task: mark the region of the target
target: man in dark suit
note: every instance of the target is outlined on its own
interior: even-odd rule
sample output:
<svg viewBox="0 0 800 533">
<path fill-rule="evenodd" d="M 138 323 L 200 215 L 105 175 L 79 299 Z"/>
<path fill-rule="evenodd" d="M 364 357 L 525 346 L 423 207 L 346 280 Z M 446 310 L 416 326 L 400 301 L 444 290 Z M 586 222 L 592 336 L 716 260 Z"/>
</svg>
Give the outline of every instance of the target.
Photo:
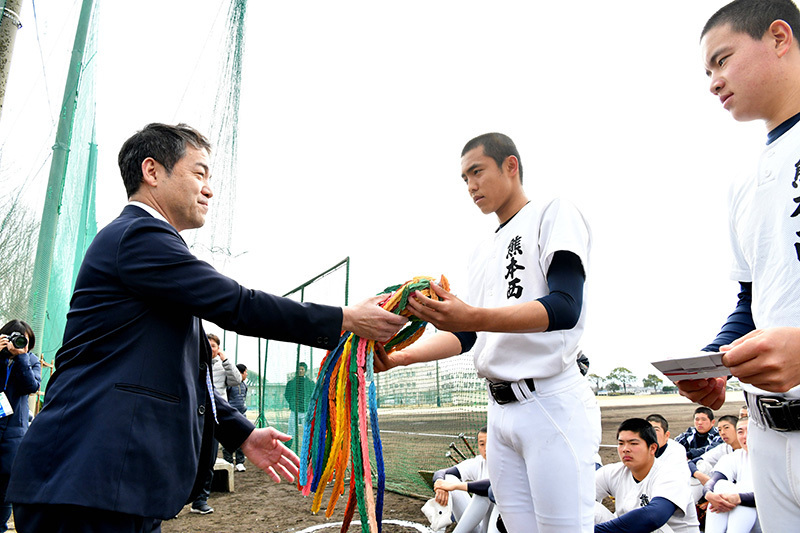
<svg viewBox="0 0 800 533">
<path fill-rule="evenodd" d="M 160 520 L 174 517 L 199 489 L 198 474 L 212 459 L 210 450 L 213 436 L 228 449 L 241 448 L 251 461 L 279 483 L 281 477 L 291 481 L 298 473 L 299 458 L 282 444 L 290 437 L 271 428 L 257 429 L 211 387 L 211 355 L 201 318 L 238 333 L 332 349 L 345 329 L 365 338 L 385 341 L 398 331 L 406 320 L 376 307 L 377 297 L 345 309 L 297 302 L 242 287 L 192 255 L 178 232 L 203 225 L 211 197 L 208 140 L 187 125 L 150 124 L 125 142 L 119 154 L 119 164 L 130 202 L 118 217 L 97 234 L 83 261 L 72 298 L 62 346 L 55 358 L 56 370 L 47 387 L 45 404 L 22 443 L 12 470 L 8 499 L 14 503 L 16 528 L 20 533 L 81 531 L 126 532 L 160 531 Z"/>
</svg>

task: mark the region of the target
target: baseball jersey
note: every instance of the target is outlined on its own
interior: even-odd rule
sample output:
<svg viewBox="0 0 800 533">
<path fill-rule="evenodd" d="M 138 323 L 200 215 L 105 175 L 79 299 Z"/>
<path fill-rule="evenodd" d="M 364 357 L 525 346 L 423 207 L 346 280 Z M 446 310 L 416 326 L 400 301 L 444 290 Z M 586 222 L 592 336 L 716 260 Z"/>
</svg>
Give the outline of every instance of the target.
<svg viewBox="0 0 800 533">
<path fill-rule="evenodd" d="M 647 476 L 641 482 L 636 482 L 628 468 L 621 462 L 604 466 L 596 471 L 596 501 L 600 502 L 609 495 L 615 498 L 615 518 L 628 512 L 646 505 L 655 497 L 662 497 L 673 503 L 677 508 L 664 526 L 657 531 L 664 533 L 668 532 L 681 533 L 699 533 L 699 524 L 685 472 L 671 467 L 670 463 L 656 460 Z"/>
<path fill-rule="evenodd" d="M 584 271 L 588 271 L 588 262 L 591 240 L 588 224 L 575 206 L 562 200 L 557 199 L 543 205 L 530 202 L 474 250 L 469 265 L 468 301 L 471 305 L 487 308 L 496 308 L 530 302 L 547 295 L 549 291 L 546 276 L 555 251 L 570 251 L 580 258 Z M 516 381 L 521 379 L 552 377 L 575 365 L 579 340 L 585 328 L 585 299 L 575 328 L 548 332 L 521 333 L 478 332 L 476 343 L 472 350 L 478 375 L 493 381 Z"/>
<path fill-rule="evenodd" d="M 759 328 L 786 326 L 800 327 L 800 232 L 800 125 L 795 125 L 766 147 L 760 158 L 756 175 L 732 186 L 730 198 L 730 231 L 734 259 L 731 277 L 738 281 L 753 282 L 753 289 L 751 310 L 755 326 Z M 756 394 L 771 394 L 743 382 L 743 389 Z M 783 394 L 790 398 L 800 398 L 800 385 Z"/>
<path fill-rule="evenodd" d="M 691 476 L 686 457 L 686 449 L 679 443 L 672 439 L 668 439 L 665 450 L 657 460 L 668 464 L 670 469 L 683 470 L 686 476 Z"/>
<path fill-rule="evenodd" d="M 483 480 L 489 478 L 488 470 L 486 466 L 486 460 L 480 455 L 465 460 L 455 465 L 461 475 L 460 480 L 466 482 Z"/>
<path fill-rule="evenodd" d="M 730 481 L 735 481 L 738 493 L 754 492 L 750 467 L 749 466 L 748 453 L 743 449 L 738 449 L 720 458 L 715 467 L 714 471 L 722 473 Z"/>
<path fill-rule="evenodd" d="M 734 451 L 732 447 L 726 443 L 717 446 L 706 452 L 700 457 L 695 460 L 696 468 L 703 473 L 708 474 L 714 469 L 714 467 L 722 457 Z"/>
</svg>

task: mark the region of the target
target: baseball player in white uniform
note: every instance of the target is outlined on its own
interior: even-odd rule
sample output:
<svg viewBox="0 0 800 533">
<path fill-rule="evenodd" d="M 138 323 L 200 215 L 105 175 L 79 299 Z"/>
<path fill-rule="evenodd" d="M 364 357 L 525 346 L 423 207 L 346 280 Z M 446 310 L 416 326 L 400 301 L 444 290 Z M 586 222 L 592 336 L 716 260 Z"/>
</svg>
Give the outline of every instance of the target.
<svg viewBox="0 0 800 533">
<path fill-rule="evenodd" d="M 710 18 L 702 32 L 701 49 L 712 92 L 737 121 L 764 119 L 768 132 L 767 142 L 754 175 L 733 187 L 730 199 L 730 232 L 734 255 L 732 277 L 743 285 L 737 312 L 740 318 L 750 313 L 752 326 L 759 329 L 735 340 L 747 332 L 736 328 L 747 320 L 729 320 L 719 337 L 722 351 L 727 351 L 722 362 L 743 382 L 750 416 L 749 443 L 756 502 L 764 531 L 800 531 L 800 401 L 800 243 L 800 125 L 800 41 L 800 13 L 794 3 L 788 0 L 738 0 L 722 8 Z M 692 400 L 716 409 L 725 401 L 725 378 L 680 381 L 679 390 Z M 724 338 L 726 330 L 737 332 Z"/>
<path fill-rule="evenodd" d="M 700 528 L 684 469 L 677 469 L 669 462 L 656 460 L 655 455 L 658 445 L 655 432 L 649 422 L 634 417 L 623 422 L 617 432 L 619 454 L 621 462 L 604 466 L 596 471 L 596 533 L 610 533 L 634 531 L 668 533 L 698 533 Z M 611 513 L 599 503 L 608 496 L 615 498 L 615 514 Z"/>
<path fill-rule="evenodd" d="M 600 442 L 600 412 L 587 380 L 583 378 L 576 364 L 578 344 L 585 322 L 583 296 L 591 239 L 587 223 L 575 206 L 561 200 L 529 202 L 522 187 L 522 167 L 517 149 L 507 136 L 491 132 L 469 141 L 462 151 L 462 176 L 472 200 L 484 214 L 495 213 L 501 226 L 475 249 L 469 264 L 469 295 L 466 303 L 438 287 L 434 289 L 442 302 L 418 294 L 408 300 L 413 313 L 443 331 L 404 350 L 377 358 L 376 370 L 452 356 L 472 348 L 477 374 L 487 379 L 489 392 L 487 459 L 492 488 L 505 526 L 511 532 L 591 532 L 593 527 L 594 457 Z"/>
<path fill-rule="evenodd" d="M 743 417 L 737 424 L 738 439 L 741 444 L 740 448 L 720 458 L 713 471 L 710 479 L 706 484 L 704 490 L 711 512 L 706 514 L 705 533 L 749 533 L 753 528 L 757 520 L 751 473 L 747 449 L 748 419 Z"/>
<path fill-rule="evenodd" d="M 450 468 L 436 471 L 433 476 L 435 498 L 436 502 L 443 506 L 447 506 L 448 500 L 452 500 L 452 513 L 458 524 L 453 533 L 484 533 L 496 531 L 496 518 L 492 521 L 494 506 L 489 497 L 490 484 L 486 460 L 487 428 L 481 428 L 477 435 L 477 445 L 479 454 L 473 458 L 467 459 Z"/>
</svg>

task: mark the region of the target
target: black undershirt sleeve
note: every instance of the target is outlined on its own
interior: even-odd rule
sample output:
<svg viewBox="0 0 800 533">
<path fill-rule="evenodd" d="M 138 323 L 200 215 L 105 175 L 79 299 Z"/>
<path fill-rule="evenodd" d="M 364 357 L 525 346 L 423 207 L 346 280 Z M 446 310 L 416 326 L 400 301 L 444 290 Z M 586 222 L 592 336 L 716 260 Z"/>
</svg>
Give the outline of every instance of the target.
<svg viewBox="0 0 800 533">
<path fill-rule="evenodd" d="M 548 287 L 550 291 L 548 295 L 538 299 L 545 308 L 548 314 L 549 324 L 547 331 L 570 329 L 576 325 L 581 313 L 585 274 L 580 258 L 574 253 L 567 251 L 558 251 L 553 254 L 553 258 L 547 274 Z M 476 332 L 453 332 L 460 342 L 463 353 L 471 349 L 477 338 Z"/>
<path fill-rule="evenodd" d="M 741 291 L 738 295 L 738 303 L 733 313 L 729 316 L 716 337 L 709 345 L 702 349 L 702 351 L 717 352 L 721 346 L 729 344 L 739 338 L 754 330 L 755 326 L 751 312 L 752 290 L 752 282 L 740 282 Z"/>
<path fill-rule="evenodd" d="M 538 299 L 546 309 L 549 321 L 549 325 L 546 331 L 564 330 L 573 328 L 577 323 L 581 313 L 585 273 L 580 258 L 574 253 L 567 251 L 558 251 L 553 254 L 553 258 L 547 273 L 547 281 L 550 292 L 547 296 Z"/>
</svg>

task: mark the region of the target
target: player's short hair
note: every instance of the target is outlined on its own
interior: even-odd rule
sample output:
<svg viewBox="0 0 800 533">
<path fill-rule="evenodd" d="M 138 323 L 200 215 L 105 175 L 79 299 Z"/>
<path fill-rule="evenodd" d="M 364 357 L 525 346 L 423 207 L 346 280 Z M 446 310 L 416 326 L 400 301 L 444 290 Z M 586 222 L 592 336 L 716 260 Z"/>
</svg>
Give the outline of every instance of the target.
<svg viewBox="0 0 800 533">
<path fill-rule="evenodd" d="M 207 336 L 208 340 L 213 340 L 218 345 L 216 346 L 221 346 L 221 342 L 220 338 L 216 335 L 212 333 L 207 334 Z"/>
<path fill-rule="evenodd" d="M 513 155 L 517 159 L 518 165 L 518 174 L 522 184 L 523 170 L 520 155 L 513 141 L 505 134 L 493 132 L 484 134 L 469 140 L 462 150 L 461 155 L 463 157 L 468 152 L 480 146 L 483 146 L 484 155 L 493 159 L 499 168 L 501 168 L 506 158 Z"/>
<path fill-rule="evenodd" d="M 486 426 L 482 426 L 477 432 L 478 436 L 480 434 L 488 434 L 488 431 Z"/>
<path fill-rule="evenodd" d="M 657 446 L 657 437 L 655 431 L 652 426 L 647 420 L 640 418 L 631 418 L 622 422 L 618 428 L 616 437 L 619 438 L 619 434 L 623 431 L 629 431 L 638 434 L 645 442 L 648 447 L 654 444 Z"/>
<path fill-rule="evenodd" d="M 734 415 L 723 415 L 725 416 L 721 416 L 718 420 L 718 424 L 722 422 L 727 422 L 736 427 L 737 424 L 739 420 L 739 417 Z"/>
<path fill-rule="evenodd" d="M 125 141 L 118 155 L 118 163 L 124 184 L 129 198 L 138 191 L 143 180 L 141 165 L 144 160 L 150 157 L 164 166 L 167 172 L 171 173 L 174 166 L 185 154 L 187 145 L 199 150 L 204 149 L 210 154 L 211 150 L 211 145 L 207 138 L 188 125 L 181 123 L 174 126 L 158 123 L 151 123 Z"/>
<path fill-rule="evenodd" d="M 655 422 L 659 424 L 665 433 L 669 430 L 669 425 L 665 417 L 659 414 L 652 414 L 646 417 L 646 422 Z"/>
<path fill-rule="evenodd" d="M 308 370 L 308 367 L 306 363 L 305 362 L 301 362 L 298 364 L 298 368 L 302 368 L 306 370 Z"/>
<path fill-rule="evenodd" d="M 710 421 L 714 421 L 714 415 L 713 411 L 709 408 L 704 406 L 699 406 L 701 407 L 696 408 L 694 412 L 694 415 L 700 414 L 700 413 L 704 414 L 708 417 Z"/>
<path fill-rule="evenodd" d="M 245 364 L 241 363 L 240 363 L 236 365 L 236 366 L 240 373 L 247 371 L 247 368 Z"/>
<path fill-rule="evenodd" d="M 790 0 L 735 0 L 720 9 L 708 20 L 701 33 L 701 39 L 711 30 L 719 26 L 729 24 L 734 32 L 747 34 L 755 40 L 760 40 L 773 22 L 781 19 L 789 25 L 796 40 L 800 29 L 800 12 L 794 2 Z"/>
</svg>

